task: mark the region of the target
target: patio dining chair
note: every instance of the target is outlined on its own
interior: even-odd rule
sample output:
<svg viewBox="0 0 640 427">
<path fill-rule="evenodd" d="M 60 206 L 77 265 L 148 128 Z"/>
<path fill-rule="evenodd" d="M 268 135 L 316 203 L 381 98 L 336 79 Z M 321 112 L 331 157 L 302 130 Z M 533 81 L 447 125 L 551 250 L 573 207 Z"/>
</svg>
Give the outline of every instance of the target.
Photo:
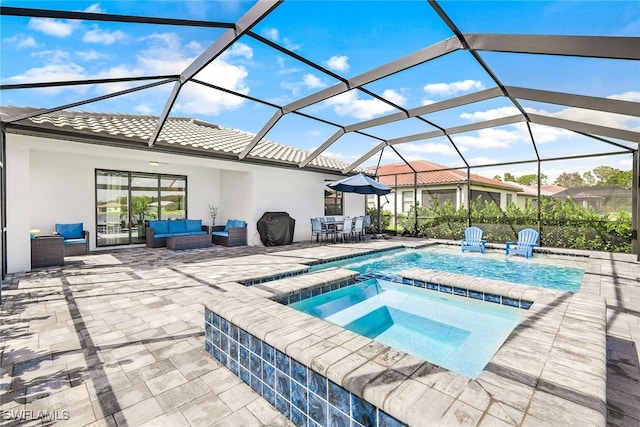
<svg viewBox="0 0 640 427">
<path fill-rule="evenodd" d="M 344 238 L 348 237 L 349 239 L 353 239 L 353 226 L 354 222 L 353 219 L 345 219 L 343 223 L 341 228 L 338 230 L 336 230 L 336 240 L 340 237 L 343 243 L 347 240 Z"/>
<path fill-rule="evenodd" d="M 353 233 L 354 237 L 358 239 L 359 240 L 364 238 L 364 218 L 363 216 L 359 216 L 355 218 L 354 222 Z"/>
</svg>

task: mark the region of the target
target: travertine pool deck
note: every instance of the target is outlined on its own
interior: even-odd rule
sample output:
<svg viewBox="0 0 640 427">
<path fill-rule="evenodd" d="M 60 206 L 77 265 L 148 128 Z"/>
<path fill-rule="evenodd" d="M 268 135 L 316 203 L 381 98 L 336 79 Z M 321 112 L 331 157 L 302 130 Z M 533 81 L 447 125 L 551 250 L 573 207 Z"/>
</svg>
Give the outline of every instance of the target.
<svg viewBox="0 0 640 427">
<path fill-rule="evenodd" d="M 249 290 L 238 282 L 301 272 L 306 262 L 390 247 L 404 243 L 399 239 L 354 244 L 334 245 L 300 244 L 278 248 L 209 248 L 174 252 L 163 249 L 135 248 L 94 253 L 88 256 L 68 258 L 65 266 L 10 277 L 2 293 L 2 347 L 0 391 L 3 425 L 39 425 L 45 416 L 61 425 L 291 425 L 274 408 L 204 351 L 203 301 L 215 301 Z M 518 352 L 517 345 L 545 344 L 546 359 L 570 350 L 580 356 L 605 343 L 589 342 L 582 353 L 574 344 L 584 337 L 583 330 L 597 329 L 598 319 L 581 322 L 584 311 L 598 310 L 606 301 L 606 386 L 607 424 L 614 426 L 637 426 L 640 422 L 640 373 L 637 350 L 640 339 L 640 270 L 634 256 L 592 252 L 582 291 L 568 300 L 560 300 L 545 313 L 531 311 L 532 337 L 517 333 L 495 357 L 483 384 L 443 371 L 420 397 L 410 391 L 392 390 L 395 399 L 429 400 L 430 405 L 412 405 L 424 421 L 434 418 L 445 425 L 535 425 L 546 417 L 549 425 L 596 424 L 599 418 L 585 418 L 587 414 L 600 413 L 603 397 L 586 394 L 582 382 L 605 380 L 599 366 L 568 376 L 564 356 L 556 364 L 547 364 L 534 347 L 529 353 Z M 560 326 L 555 333 L 537 318 L 549 314 Z M 558 414 L 554 395 L 560 394 L 572 403 Z M 503 362 L 521 360 L 518 370 L 503 369 Z M 422 382 L 408 383 L 424 391 Z M 257 287 L 271 287 L 276 282 L 265 282 Z M 572 361 L 568 366 L 576 370 L 580 365 Z"/>
</svg>

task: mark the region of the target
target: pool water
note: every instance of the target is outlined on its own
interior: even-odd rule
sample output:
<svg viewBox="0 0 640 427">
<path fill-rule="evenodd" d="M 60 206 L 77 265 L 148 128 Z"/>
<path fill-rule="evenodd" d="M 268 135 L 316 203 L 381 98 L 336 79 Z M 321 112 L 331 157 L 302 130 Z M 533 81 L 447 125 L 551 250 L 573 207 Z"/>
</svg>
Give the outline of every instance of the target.
<svg viewBox="0 0 640 427">
<path fill-rule="evenodd" d="M 326 320 L 347 329 L 471 378 L 476 378 L 522 318 L 524 312 L 519 309 L 436 293 L 383 280 L 371 279 L 363 282 L 294 303 L 288 306 Z"/>
<path fill-rule="evenodd" d="M 460 253 L 459 248 L 431 247 L 422 249 L 400 249 L 369 255 L 361 256 L 314 266 L 311 271 L 334 267 L 341 267 L 356 271 L 365 276 L 394 279 L 396 274 L 403 270 L 411 268 L 421 268 L 441 271 L 554 289 L 570 292 L 577 292 L 580 288 L 586 265 L 586 261 L 576 257 L 556 257 L 539 254 L 530 259 L 514 256 L 507 257 L 502 253 Z"/>
</svg>

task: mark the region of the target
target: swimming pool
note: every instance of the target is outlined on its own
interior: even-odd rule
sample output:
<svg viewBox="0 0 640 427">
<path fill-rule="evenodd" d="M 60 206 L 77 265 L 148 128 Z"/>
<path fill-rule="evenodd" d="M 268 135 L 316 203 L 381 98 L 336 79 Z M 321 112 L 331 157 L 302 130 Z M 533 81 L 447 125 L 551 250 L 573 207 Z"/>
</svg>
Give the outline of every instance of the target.
<svg viewBox="0 0 640 427">
<path fill-rule="evenodd" d="M 323 319 L 370 338 L 471 378 L 476 378 L 522 318 L 523 310 L 447 295 L 437 294 L 383 280 L 371 279 L 288 305 L 298 310 Z"/>
<path fill-rule="evenodd" d="M 363 276 L 397 280 L 396 274 L 403 270 L 416 267 L 510 282 L 554 289 L 576 293 L 580 288 L 586 265 L 586 259 L 575 257 L 563 257 L 538 254 L 529 260 L 523 257 L 505 256 L 503 252 L 471 253 L 460 253 L 459 247 L 436 246 L 419 249 L 400 249 L 346 259 L 313 266 L 311 271 L 319 270 L 331 267 L 340 267 L 357 271 Z"/>
</svg>

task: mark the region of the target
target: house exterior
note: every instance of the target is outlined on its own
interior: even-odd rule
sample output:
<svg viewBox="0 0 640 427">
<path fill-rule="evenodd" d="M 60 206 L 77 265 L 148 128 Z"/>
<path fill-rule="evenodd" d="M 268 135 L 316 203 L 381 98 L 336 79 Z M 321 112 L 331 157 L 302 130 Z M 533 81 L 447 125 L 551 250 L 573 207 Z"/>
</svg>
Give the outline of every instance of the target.
<svg viewBox="0 0 640 427">
<path fill-rule="evenodd" d="M 209 205 L 220 207 L 215 224 L 225 224 L 229 218 L 248 222 L 248 245 L 261 245 L 255 224 L 265 211 L 288 212 L 296 221 L 294 241 L 303 241 L 311 238 L 310 218 L 325 215 L 325 183 L 345 177 L 340 172 L 347 164 L 325 157 L 318 157 L 308 167 L 300 168 L 298 164 L 307 156 L 307 152 L 266 140 L 261 141 L 243 161 L 238 160 L 238 155 L 253 139 L 255 135 L 188 118 L 168 118 L 155 145 L 149 146 L 148 141 L 159 119 L 153 116 L 60 111 L 4 124 L 6 187 L 6 273 L 30 271 L 30 230 L 37 229 L 43 234 L 53 233 L 56 223 L 82 223 L 90 233 L 90 250 L 145 243 L 144 222 L 150 219 L 165 218 L 203 219 L 203 224 L 211 225 Z M 356 194 L 341 194 L 333 196 L 331 209 L 339 208 L 344 216 L 362 215 L 365 207 L 364 196 Z M 27 108 L 1 107 L 0 113 L 4 119 L 35 111 Z"/>
<path fill-rule="evenodd" d="M 575 203 L 579 204 L 586 209 L 592 208 L 598 214 L 605 214 L 614 213 L 623 210 L 630 213 L 632 204 L 631 190 L 619 186 L 612 185 L 608 186 L 585 186 L 568 188 L 553 195 L 564 201 L 569 198 Z"/>
<path fill-rule="evenodd" d="M 423 160 L 409 162 L 409 164 L 399 163 L 378 166 L 377 170 L 378 180 L 382 183 L 393 188 L 393 192 L 387 197 L 389 204 L 385 204 L 382 208 L 391 211 L 392 217 L 399 213 L 408 213 L 411 206 L 415 204 L 414 189 L 414 175 L 415 177 L 415 191 L 419 205 L 428 208 L 434 199 L 438 199 L 439 203 L 450 202 L 458 209 L 468 206 L 468 184 L 466 172 L 461 170 L 451 170 L 444 166 Z M 528 198 L 520 195 L 524 193 L 520 186 L 488 178 L 475 174 L 470 175 L 470 198 L 475 201 L 479 196 L 485 201 L 493 201 L 503 209 L 512 202 L 523 208 Z M 368 197 L 368 207 L 374 207 L 376 202 L 373 197 Z"/>
</svg>

